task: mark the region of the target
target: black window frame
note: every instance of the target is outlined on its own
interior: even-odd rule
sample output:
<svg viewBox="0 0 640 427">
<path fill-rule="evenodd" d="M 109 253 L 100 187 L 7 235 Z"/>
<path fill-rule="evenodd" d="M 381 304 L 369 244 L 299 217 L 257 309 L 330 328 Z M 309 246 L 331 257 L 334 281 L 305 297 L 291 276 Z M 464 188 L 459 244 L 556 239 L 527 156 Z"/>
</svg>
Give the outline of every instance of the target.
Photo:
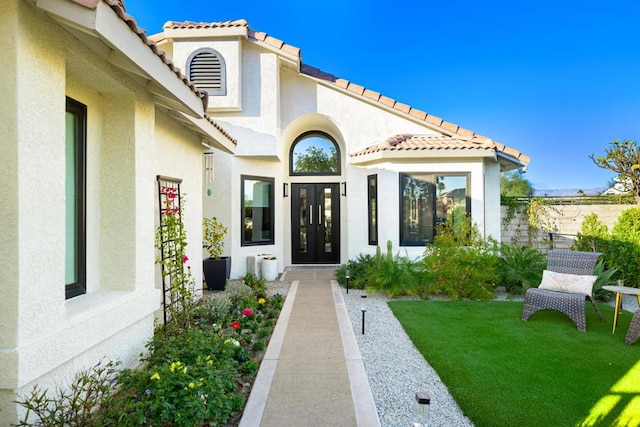
<svg viewBox="0 0 640 427">
<path fill-rule="evenodd" d="M 65 299 L 69 299 L 86 293 L 86 178 L 87 110 L 87 106 L 71 98 L 66 97 L 66 113 L 70 113 L 76 116 L 76 126 L 74 130 L 75 142 L 75 181 L 76 201 L 74 214 L 75 218 L 76 257 L 75 261 L 76 271 L 76 281 L 72 283 L 65 283 Z"/>
<path fill-rule="evenodd" d="M 404 177 L 408 176 L 415 179 L 415 175 L 426 175 L 436 177 L 466 177 L 465 188 L 465 211 L 467 216 L 471 217 L 471 201 L 470 192 L 471 176 L 470 172 L 400 172 L 399 177 L 399 246 L 423 246 L 426 244 L 432 243 L 437 233 L 437 208 L 436 183 L 430 184 L 434 186 L 433 201 L 431 205 L 433 220 L 432 226 L 433 228 L 433 238 L 419 241 L 407 240 L 405 234 L 405 226 L 406 214 L 404 208 Z M 417 202 L 416 209 L 419 209 Z M 418 216 L 421 213 L 417 212 Z"/>
<path fill-rule="evenodd" d="M 275 179 L 272 177 L 267 177 L 248 175 L 241 175 L 241 198 L 240 205 L 241 211 L 240 213 L 241 217 L 241 246 L 251 246 L 270 245 L 275 244 L 274 226 L 275 220 L 275 209 L 274 205 L 275 197 Z M 254 241 L 245 240 L 245 202 L 244 198 L 245 190 L 245 180 L 261 181 L 270 183 L 269 200 L 269 213 L 270 217 L 269 226 L 270 240 Z"/>
<path fill-rule="evenodd" d="M 378 245 L 378 215 L 379 207 L 377 193 L 377 174 L 367 175 L 367 198 L 368 202 L 367 206 L 368 228 L 368 241 L 369 245 Z"/>
<path fill-rule="evenodd" d="M 322 131 L 312 130 L 303 133 L 296 138 L 291 146 L 289 153 L 289 174 L 292 176 L 332 176 L 341 175 L 341 165 L 342 161 L 340 148 L 335 139 L 328 134 Z M 336 151 L 337 170 L 334 172 L 294 172 L 294 159 L 293 157 L 295 148 L 299 143 L 305 139 L 314 136 L 325 139 L 329 142 L 332 143 Z"/>
</svg>

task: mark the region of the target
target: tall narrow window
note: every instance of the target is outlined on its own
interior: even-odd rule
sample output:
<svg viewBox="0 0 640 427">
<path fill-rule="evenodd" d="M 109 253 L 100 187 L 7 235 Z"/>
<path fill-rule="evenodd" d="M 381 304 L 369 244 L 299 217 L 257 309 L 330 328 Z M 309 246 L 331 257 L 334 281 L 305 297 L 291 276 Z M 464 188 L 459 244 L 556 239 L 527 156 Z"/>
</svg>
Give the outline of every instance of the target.
<svg viewBox="0 0 640 427">
<path fill-rule="evenodd" d="M 242 246 L 268 244 L 274 244 L 274 179 L 248 176 L 241 176 L 242 206 Z"/>
<path fill-rule="evenodd" d="M 400 174 L 400 244 L 406 246 L 420 246 L 433 241 L 436 231 L 437 224 L 444 223 L 450 213 L 455 218 L 470 215 L 469 180 L 468 175 L 451 175 L 424 173 L 412 173 L 408 174 Z"/>
<path fill-rule="evenodd" d="M 87 110 L 86 106 L 68 97 L 66 103 L 65 127 L 66 131 L 65 139 L 66 177 L 65 182 L 66 204 L 65 208 L 66 216 L 65 283 L 66 283 L 65 294 L 67 299 L 86 293 L 86 157 L 86 130 Z"/>
<path fill-rule="evenodd" d="M 377 219 L 378 215 L 377 196 L 377 175 L 370 175 L 367 177 L 368 187 L 368 235 L 369 245 L 378 245 L 378 234 Z"/>
<path fill-rule="evenodd" d="M 193 52 L 187 61 L 189 80 L 198 88 L 205 91 L 212 96 L 222 96 L 226 95 L 226 65 L 223 56 L 215 50 L 210 48 L 203 48 Z"/>
</svg>

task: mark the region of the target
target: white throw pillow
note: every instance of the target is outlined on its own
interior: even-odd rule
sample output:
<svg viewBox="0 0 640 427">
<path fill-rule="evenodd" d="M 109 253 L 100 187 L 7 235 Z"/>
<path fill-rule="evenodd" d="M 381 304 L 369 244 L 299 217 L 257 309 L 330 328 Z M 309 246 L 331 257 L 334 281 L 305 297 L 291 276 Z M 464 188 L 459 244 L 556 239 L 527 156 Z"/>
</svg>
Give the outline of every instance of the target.
<svg viewBox="0 0 640 427">
<path fill-rule="evenodd" d="M 554 272 L 548 270 L 544 270 L 541 284 L 539 285 L 539 289 L 543 289 L 561 292 L 572 293 L 579 293 L 590 296 L 592 295 L 592 291 L 593 285 L 597 278 L 597 276 L 587 275 L 577 275 Z"/>
</svg>

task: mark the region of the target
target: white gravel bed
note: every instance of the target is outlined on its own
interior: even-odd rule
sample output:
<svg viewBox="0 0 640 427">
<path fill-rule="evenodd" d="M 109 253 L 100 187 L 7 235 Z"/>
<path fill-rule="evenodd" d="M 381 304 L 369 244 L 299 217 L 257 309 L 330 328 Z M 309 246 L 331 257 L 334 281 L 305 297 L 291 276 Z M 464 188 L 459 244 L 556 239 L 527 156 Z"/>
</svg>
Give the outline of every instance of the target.
<svg viewBox="0 0 640 427">
<path fill-rule="evenodd" d="M 362 299 L 363 291 L 350 289 L 348 295 L 345 288 L 341 288 L 346 306 L 362 356 L 363 363 L 377 409 L 381 425 L 385 427 L 399 426 L 406 427 L 412 425 L 416 392 L 421 391 L 430 395 L 431 400 L 429 418 L 429 426 L 436 427 L 473 426 L 472 422 L 463 414 L 436 373 L 414 346 L 387 305 L 387 298 L 382 295 L 370 295 Z M 366 308 L 365 319 L 365 335 L 362 334 L 362 308 Z"/>
</svg>

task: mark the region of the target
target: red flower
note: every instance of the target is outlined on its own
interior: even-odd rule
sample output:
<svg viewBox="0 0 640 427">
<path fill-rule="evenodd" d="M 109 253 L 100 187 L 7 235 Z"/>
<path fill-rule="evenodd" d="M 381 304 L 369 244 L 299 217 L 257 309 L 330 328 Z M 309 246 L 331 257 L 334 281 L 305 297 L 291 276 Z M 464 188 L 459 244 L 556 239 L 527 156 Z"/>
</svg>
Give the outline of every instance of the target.
<svg viewBox="0 0 640 427">
<path fill-rule="evenodd" d="M 254 313 L 252 308 L 247 308 L 243 310 L 242 313 L 243 316 L 250 316 Z"/>
<path fill-rule="evenodd" d="M 240 322 L 236 321 L 234 321 L 230 323 L 230 326 L 237 330 L 241 328 Z"/>
</svg>

